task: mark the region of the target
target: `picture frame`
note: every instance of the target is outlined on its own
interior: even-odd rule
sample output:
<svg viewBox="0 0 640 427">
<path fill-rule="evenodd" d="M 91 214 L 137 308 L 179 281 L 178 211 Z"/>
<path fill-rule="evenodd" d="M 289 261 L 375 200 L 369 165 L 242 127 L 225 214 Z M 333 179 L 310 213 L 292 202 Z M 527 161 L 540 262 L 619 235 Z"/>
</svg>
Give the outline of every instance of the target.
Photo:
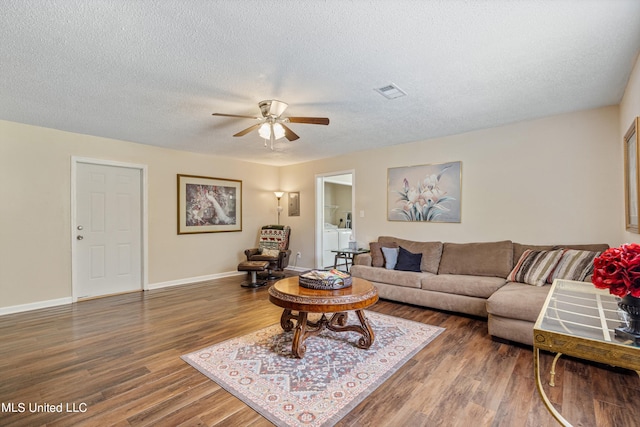
<svg viewBox="0 0 640 427">
<path fill-rule="evenodd" d="M 288 195 L 288 216 L 300 216 L 300 193 L 298 192 L 289 192 Z"/>
<path fill-rule="evenodd" d="M 242 181 L 238 180 L 191 175 L 177 174 L 177 231 L 179 235 L 187 234 L 242 231 Z"/>
<path fill-rule="evenodd" d="M 387 221 L 459 223 L 461 223 L 461 196 L 462 162 L 456 161 L 446 163 L 421 165 L 404 167 L 388 168 L 387 199 Z"/>
<path fill-rule="evenodd" d="M 638 129 L 640 126 L 640 117 L 636 117 L 629 128 L 624 137 L 624 168 L 625 180 L 624 184 L 625 196 L 625 226 L 627 231 L 635 233 L 639 233 L 639 220 L 638 216 L 640 209 L 639 203 L 640 199 L 639 193 L 640 185 L 640 179 L 638 167 L 640 163 L 640 152 L 639 154 L 640 140 L 638 134 Z"/>
</svg>

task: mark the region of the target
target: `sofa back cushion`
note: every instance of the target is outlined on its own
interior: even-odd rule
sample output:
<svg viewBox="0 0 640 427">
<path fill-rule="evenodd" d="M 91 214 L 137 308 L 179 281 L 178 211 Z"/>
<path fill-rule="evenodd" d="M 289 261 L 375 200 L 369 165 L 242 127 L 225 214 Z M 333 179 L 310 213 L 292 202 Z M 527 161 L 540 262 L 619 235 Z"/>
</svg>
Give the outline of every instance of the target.
<svg viewBox="0 0 640 427">
<path fill-rule="evenodd" d="M 401 239 L 389 236 L 380 236 L 378 239 L 378 243 L 383 247 L 397 247 L 401 246 L 405 249 L 412 253 L 422 253 L 422 258 L 420 266 L 421 271 L 428 272 L 436 274 L 438 271 L 443 245 L 441 242 L 420 242 Z"/>
<path fill-rule="evenodd" d="M 463 244 L 453 243 L 444 243 L 438 274 L 447 274 L 488 276 L 506 278 L 513 268 L 513 243 L 510 241 L 494 242 L 464 243 Z"/>
<path fill-rule="evenodd" d="M 384 254 L 382 250 L 383 247 L 390 248 L 397 248 L 397 244 L 393 243 L 388 243 L 384 245 L 378 242 L 370 242 L 370 246 L 371 266 L 376 267 L 386 267 L 386 262 Z"/>
</svg>

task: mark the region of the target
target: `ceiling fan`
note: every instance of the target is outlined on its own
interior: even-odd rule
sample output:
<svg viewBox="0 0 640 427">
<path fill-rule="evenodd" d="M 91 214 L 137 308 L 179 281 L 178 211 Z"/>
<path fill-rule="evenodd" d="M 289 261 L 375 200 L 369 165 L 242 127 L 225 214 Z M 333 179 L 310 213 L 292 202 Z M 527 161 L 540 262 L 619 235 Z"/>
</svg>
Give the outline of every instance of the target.
<svg viewBox="0 0 640 427">
<path fill-rule="evenodd" d="M 265 139 L 265 146 L 267 146 L 267 140 L 269 140 L 273 151 L 273 145 L 275 140 L 285 137 L 290 141 L 299 140 L 299 136 L 290 129 L 286 124 L 291 123 L 295 123 L 325 125 L 329 124 L 329 118 L 311 117 L 281 117 L 289 104 L 276 100 L 264 100 L 258 104 L 261 111 L 262 117 L 217 113 L 211 114 L 214 116 L 219 116 L 259 120 L 259 123 L 253 125 L 233 135 L 235 137 L 241 137 L 256 129 L 261 137 Z"/>
</svg>

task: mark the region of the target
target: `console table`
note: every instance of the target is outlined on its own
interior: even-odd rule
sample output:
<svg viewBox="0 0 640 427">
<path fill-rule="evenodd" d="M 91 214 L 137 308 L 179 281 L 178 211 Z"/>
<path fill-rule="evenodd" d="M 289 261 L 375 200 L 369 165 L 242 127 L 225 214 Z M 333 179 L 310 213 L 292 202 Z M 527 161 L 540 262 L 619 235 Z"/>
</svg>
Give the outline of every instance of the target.
<svg viewBox="0 0 640 427">
<path fill-rule="evenodd" d="M 338 249 L 330 251 L 335 253 L 334 268 L 337 269 L 338 265 L 339 259 L 343 259 L 346 271 L 349 272 L 349 264 L 353 265 L 353 260 L 356 255 L 361 254 L 368 253 L 371 251 L 362 248 L 358 249 L 342 248 L 344 249 Z"/>
<path fill-rule="evenodd" d="M 590 283 L 555 279 L 534 328 L 533 346 L 534 366 L 537 388 L 545 405 L 558 422 L 565 426 L 570 426 L 569 422 L 556 410 L 547 397 L 542 386 L 540 371 L 540 350 L 546 350 L 556 353 L 551 369 L 549 386 L 554 386 L 556 361 L 563 354 L 570 356 L 636 371 L 640 374 L 640 348 L 630 341 L 625 342 L 615 337 L 613 330 L 621 324 L 618 314 L 617 299 L 606 290 L 597 289 Z"/>
</svg>

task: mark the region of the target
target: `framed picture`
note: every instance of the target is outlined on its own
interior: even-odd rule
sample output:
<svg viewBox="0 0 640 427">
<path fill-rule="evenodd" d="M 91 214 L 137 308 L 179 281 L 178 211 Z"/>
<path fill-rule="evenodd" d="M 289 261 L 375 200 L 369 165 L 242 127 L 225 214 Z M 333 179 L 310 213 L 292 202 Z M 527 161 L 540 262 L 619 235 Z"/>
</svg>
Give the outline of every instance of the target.
<svg viewBox="0 0 640 427">
<path fill-rule="evenodd" d="M 638 130 L 640 118 L 636 117 L 624 137 L 624 161 L 625 183 L 625 220 L 626 230 L 631 232 L 638 233 L 639 229 L 638 213 L 639 211 L 639 198 L 638 191 L 640 187 L 640 181 L 638 172 L 639 158 L 639 143 Z"/>
<path fill-rule="evenodd" d="M 288 216 L 300 216 L 300 193 L 298 192 L 289 192 L 288 195 Z"/>
<path fill-rule="evenodd" d="M 446 163 L 392 168 L 388 169 L 387 211 L 389 221 L 428 222 L 461 223 L 461 161 Z"/>
<path fill-rule="evenodd" d="M 242 181 L 208 177 L 177 174 L 178 198 L 177 202 L 178 216 L 178 234 L 183 234 L 242 231 Z"/>
</svg>

